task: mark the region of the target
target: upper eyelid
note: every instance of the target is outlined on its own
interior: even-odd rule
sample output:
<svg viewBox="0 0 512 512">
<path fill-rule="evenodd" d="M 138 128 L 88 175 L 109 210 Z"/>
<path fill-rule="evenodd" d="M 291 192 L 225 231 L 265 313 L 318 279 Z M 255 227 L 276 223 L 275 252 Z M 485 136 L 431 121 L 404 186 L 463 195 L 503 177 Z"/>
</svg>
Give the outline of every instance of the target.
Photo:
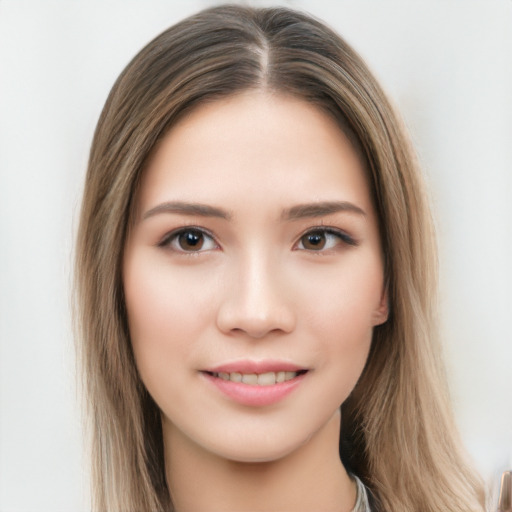
<svg viewBox="0 0 512 512">
<path fill-rule="evenodd" d="M 301 232 L 294 243 L 294 247 L 301 239 L 303 237 L 309 233 L 318 232 L 322 232 L 339 236 L 342 239 L 347 239 L 344 241 L 353 245 L 358 245 L 358 240 L 352 235 L 345 230 L 334 226 L 319 224 L 321 225 L 311 226 Z M 197 231 L 210 238 L 220 247 L 220 244 L 215 235 L 209 230 L 203 227 L 195 225 L 185 225 L 176 228 L 168 232 L 161 238 L 157 244 L 159 246 L 166 246 L 175 237 L 181 233 L 188 231 Z"/>
<path fill-rule="evenodd" d="M 322 232 L 337 235 L 343 236 L 357 242 L 355 237 L 345 230 L 337 227 L 326 225 L 320 225 L 316 226 L 309 227 L 303 231 L 301 235 L 299 235 L 298 240 L 309 233 L 316 232 Z"/>
<path fill-rule="evenodd" d="M 214 234 L 205 228 L 193 225 L 186 225 L 174 229 L 168 232 L 161 238 L 157 244 L 159 246 L 163 246 L 169 244 L 171 240 L 181 233 L 188 231 L 197 231 L 207 236 L 213 240 L 217 245 L 220 245 L 217 240 Z"/>
</svg>

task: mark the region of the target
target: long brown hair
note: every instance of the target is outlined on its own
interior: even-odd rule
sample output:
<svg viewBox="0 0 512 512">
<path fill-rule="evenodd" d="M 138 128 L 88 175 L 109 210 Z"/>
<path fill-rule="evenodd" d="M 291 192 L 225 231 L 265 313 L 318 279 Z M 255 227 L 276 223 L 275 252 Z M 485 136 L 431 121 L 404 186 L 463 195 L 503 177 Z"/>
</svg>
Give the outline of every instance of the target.
<svg viewBox="0 0 512 512">
<path fill-rule="evenodd" d="M 80 350 L 90 423 L 95 508 L 104 511 L 168 511 L 173 509 L 165 478 L 162 435 L 159 411 L 138 377 L 131 347 L 123 295 L 121 262 L 135 194 L 149 154 L 178 118 L 198 105 L 250 89 L 269 90 L 302 98 L 334 116 L 360 153 L 368 172 L 380 225 L 391 314 L 387 322 L 375 329 L 369 358 L 358 384 L 342 408 L 340 451 L 344 464 L 364 481 L 373 496 L 375 510 L 393 512 L 466 512 L 483 510 L 483 494 L 479 480 L 465 461 L 455 430 L 446 387 L 436 327 L 436 250 L 432 223 L 420 173 L 403 126 L 363 61 L 345 41 L 320 22 L 307 15 L 283 8 L 259 9 L 236 6 L 220 6 L 203 11 L 171 27 L 147 45 L 124 70 L 113 87 L 97 125 L 90 156 L 76 250 L 76 280 Z"/>
</svg>

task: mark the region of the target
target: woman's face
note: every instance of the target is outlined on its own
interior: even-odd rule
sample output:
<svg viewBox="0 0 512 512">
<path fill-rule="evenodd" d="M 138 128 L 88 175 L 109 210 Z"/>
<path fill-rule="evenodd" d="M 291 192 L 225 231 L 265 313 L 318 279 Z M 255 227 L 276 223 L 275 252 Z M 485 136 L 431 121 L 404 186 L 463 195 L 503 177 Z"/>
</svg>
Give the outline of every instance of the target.
<svg viewBox="0 0 512 512">
<path fill-rule="evenodd" d="M 387 301 L 383 283 L 383 266 L 377 220 L 362 165 L 346 137 L 331 118 L 315 107 L 299 99 L 260 92 L 248 92 L 196 108 L 167 134 L 151 159 L 143 177 L 137 203 L 137 215 L 125 248 L 123 277 L 130 332 L 137 368 L 145 385 L 162 412 L 164 433 L 180 436 L 198 448 L 227 459 L 241 461 L 275 460 L 293 452 L 323 430 L 353 389 L 365 365 L 374 327 L 387 319 Z"/>
</svg>

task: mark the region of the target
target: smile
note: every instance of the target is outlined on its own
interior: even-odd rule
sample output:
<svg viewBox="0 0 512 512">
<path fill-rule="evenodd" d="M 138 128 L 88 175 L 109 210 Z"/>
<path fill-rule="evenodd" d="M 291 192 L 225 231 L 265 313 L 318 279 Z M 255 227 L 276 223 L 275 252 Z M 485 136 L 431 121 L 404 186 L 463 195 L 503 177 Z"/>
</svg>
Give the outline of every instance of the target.
<svg viewBox="0 0 512 512">
<path fill-rule="evenodd" d="M 299 371 L 287 371 L 269 372 L 257 374 L 256 373 L 224 372 L 211 372 L 212 377 L 223 379 L 221 380 L 245 384 L 253 386 L 270 386 L 289 381 L 306 372 L 306 370 L 301 370 Z"/>
<path fill-rule="evenodd" d="M 229 400 L 245 406 L 256 407 L 270 406 L 283 400 L 301 385 L 309 371 L 287 363 L 261 363 L 247 362 L 243 363 L 239 362 L 200 372 L 207 382 L 223 396 Z"/>
</svg>

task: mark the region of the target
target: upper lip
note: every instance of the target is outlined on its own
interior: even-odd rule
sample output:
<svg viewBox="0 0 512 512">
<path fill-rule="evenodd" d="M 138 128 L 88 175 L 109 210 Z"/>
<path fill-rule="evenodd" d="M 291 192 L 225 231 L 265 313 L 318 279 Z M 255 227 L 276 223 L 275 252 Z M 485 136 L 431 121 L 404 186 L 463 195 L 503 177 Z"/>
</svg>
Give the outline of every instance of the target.
<svg viewBox="0 0 512 512">
<path fill-rule="evenodd" d="M 259 374 L 271 372 L 288 371 L 296 372 L 303 370 L 307 370 L 307 368 L 287 361 L 271 360 L 254 361 L 252 360 L 240 360 L 238 361 L 227 362 L 205 369 L 204 371 L 212 373 L 232 373 L 236 372 L 244 374 Z"/>
</svg>

